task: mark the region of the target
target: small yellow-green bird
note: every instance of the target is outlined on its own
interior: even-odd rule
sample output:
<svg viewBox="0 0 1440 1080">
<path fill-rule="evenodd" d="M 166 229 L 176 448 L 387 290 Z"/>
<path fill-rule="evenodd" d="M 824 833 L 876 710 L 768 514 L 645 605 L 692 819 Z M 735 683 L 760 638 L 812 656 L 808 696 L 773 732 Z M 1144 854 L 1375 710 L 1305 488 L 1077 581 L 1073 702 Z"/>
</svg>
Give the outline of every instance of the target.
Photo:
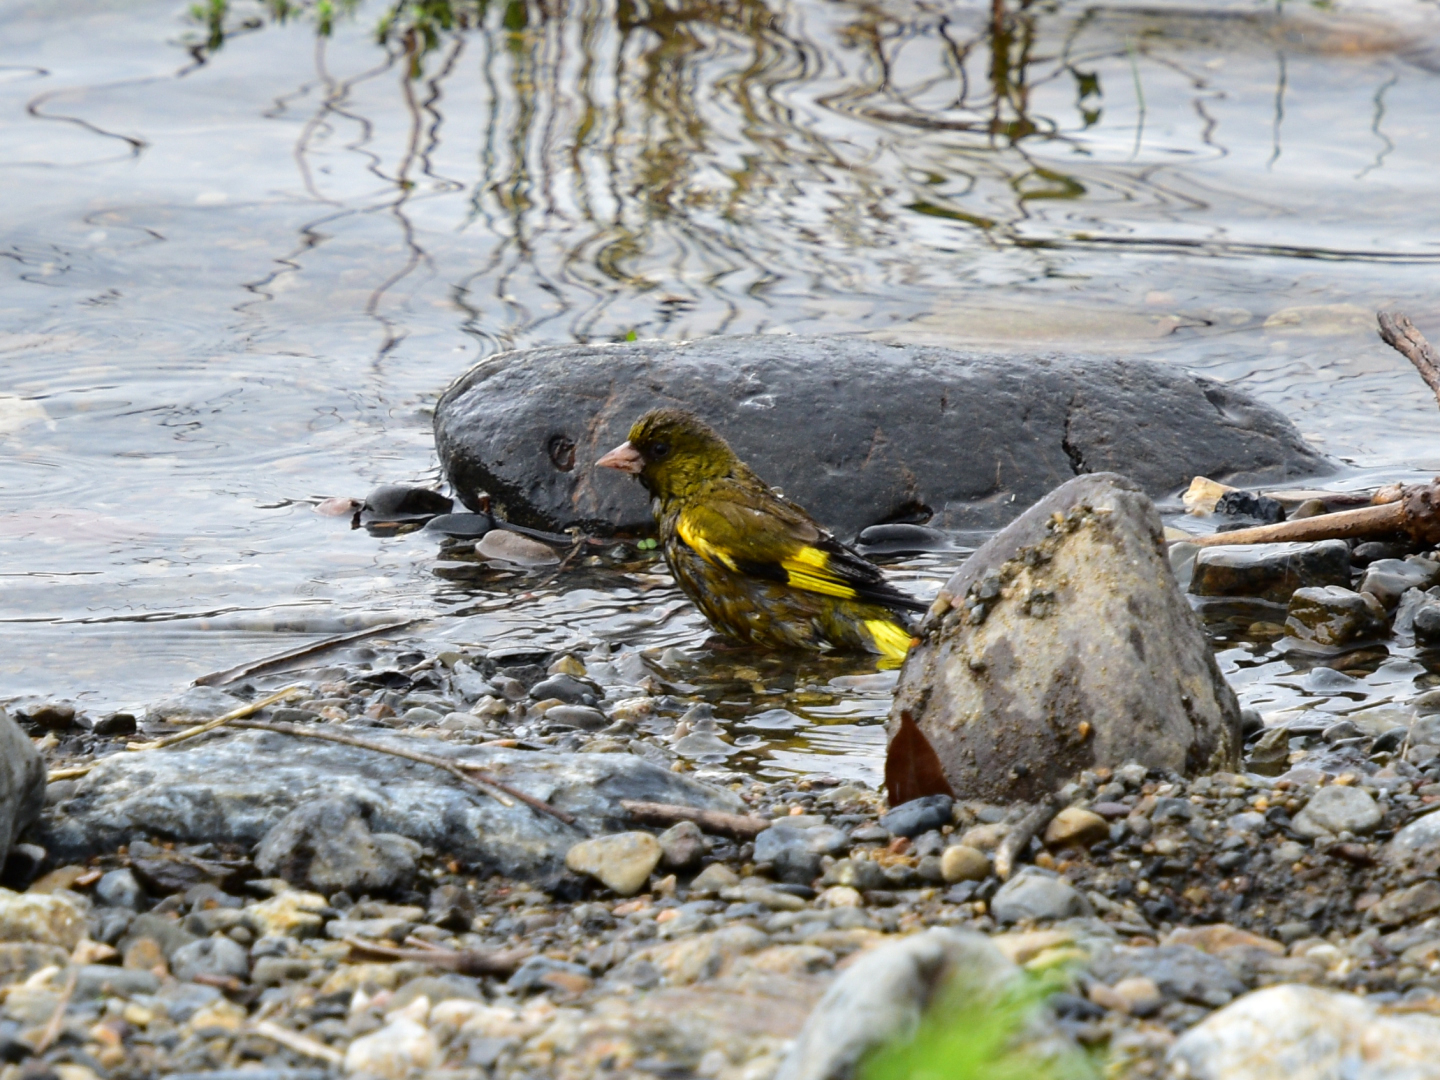
<svg viewBox="0 0 1440 1080">
<path fill-rule="evenodd" d="M 744 643 L 771 647 L 869 652 L 881 655 L 883 666 L 897 666 L 913 643 L 906 613 L 924 611 L 927 605 L 889 585 L 878 567 L 833 537 L 801 508 L 776 495 L 733 451 L 718 433 L 692 414 L 672 408 L 648 411 L 631 428 L 626 442 L 600 458 L 597 464 L 635 475 L 651 496 L 664 556 L 679 586 L 717 630 Z"/>
</svg>

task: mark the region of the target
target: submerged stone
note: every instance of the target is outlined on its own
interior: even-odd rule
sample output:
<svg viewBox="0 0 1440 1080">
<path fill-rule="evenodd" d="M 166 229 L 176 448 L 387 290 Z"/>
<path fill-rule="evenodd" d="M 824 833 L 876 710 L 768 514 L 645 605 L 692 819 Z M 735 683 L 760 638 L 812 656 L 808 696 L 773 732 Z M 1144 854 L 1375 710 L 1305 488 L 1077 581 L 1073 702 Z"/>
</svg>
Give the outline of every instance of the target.
<svg viewBox="0 0 1440 1080">
<path fill-rule="evenodd" d="M 886 786 L 893 802 L 932 793 L 996 802 L 1031 800 L 1054 791 L 1086 769 L 1135 761 L 1144 767 L 1192 773 L 1236 766 L 1241 745 L 1239 704 L 1221 676 L 1195 616 L 1167 566 L 1158 512 L 1136 485 L 1112 473 L 1074 479 L 1034 506 L 972 556 L 941 592 L 950 602 L 933 608 L 901 672 L 890 720 Z"/>
<path fill-rule="evenodd" d="M 893 345 L 857 338 L 812 338 L 765 335 L 680 342 L 554 346 L 503 354 L 482 362 L 451 385 L 436 406 L 435 435 L 440 459 L 462 502 L 478 510 L 484 492 L 504 518 L 554 532 L 575 525 L 597 532 L 654 530 L 645 494 L 627 478 L 591 467 L 600 456 L 625 439 L 633 420 L 657 405 L 681 405 L 715 426 L 757 473 L 846 539 L 875 524 L 926 519 L 944 529 L 994 529 L 1076 473 L 1124 468 L 1153 495 L 1180 489 L 1198 472 L 1241 485 L 1330 472 L 1332 463 L 1307 445 L 1286 418 L 1237 389 L 1155 361 L 1039 356 L 1024 358 L 940 347 Z"/>
<path fill-rule="evenodd" d="M 1386 627 L 1386 611 L 1374 597 L 1336 585 L 1300 588 L 1291 596 L 1285 628 L 1294 637 L 1328 647 L 1336 647 L 1375 637 L 1383 633 Z"/>
</svg>

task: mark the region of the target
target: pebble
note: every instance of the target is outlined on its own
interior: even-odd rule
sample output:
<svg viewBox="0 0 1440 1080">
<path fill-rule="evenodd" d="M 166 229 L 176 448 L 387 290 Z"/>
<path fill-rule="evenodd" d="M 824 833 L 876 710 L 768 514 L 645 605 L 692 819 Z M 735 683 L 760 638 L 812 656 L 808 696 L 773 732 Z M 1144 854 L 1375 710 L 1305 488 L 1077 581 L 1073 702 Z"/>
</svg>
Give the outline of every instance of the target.
<svg viewBox="0 0 1440 1080">
<path fill-rule="evenodd" d="M 754 856 L 756 864 L 770 864 L 776 877 L 783 882 L 807 885 L 820 875 L 823 855 L 835 855 L 849 846 L 845 833 L 831 826 L 799 827 L 782 821 L 760 833 L 754 841 Z"/>
<path fill-rule="evenodd" d="M 999 923 L 1010 924 L 1024 920 L 1060 919 L 1091 914 L 1090 905 L 1075 888 L 1055 874 L 1038 867 L 1024 866 L 998 890 L 990 903 L 990 912 Z"/>
<path fill-rule="evenodd" d="M 86 934 L 87 926 L 84 914 L 78 905 L 66 896 L 56 894 L 16 893 L 0 887 L 0 942 L 25 942 L 44 945 L 54 945 L 69 950 L 74 948 Z"/>
<path fill-rule="evenodd" d="M 560 556 L 548 545 L 503 528 L 494 528 L 475 544 L 475 552 L 487 560 L 499 561 L 526 568 L 554 565 L 560 563 Z"/>
<path fill-rule="evenodd" d="M 1440 910 L 1440 884 L 1433 880 L 1428 880 L 1388 893 L 1368 910 L 1367 915 L 1371 920 L 1382 925 L 1401 925 L 1429 915 Z"/>
<path fill-rule="evenodd" d="M 1275 1080 L 1284 1077 L 1324 1080 L 1354 1077 L 1393 1080 L 1427 1080 L 1435 1075 L 1435 1065 L 1440 1059 L 1440 1018 L 1419 1014 L 1384 1015 L 1376 1004 L 1356 995 L 1320 988 L 1293 984 L 1268 987 L 1245 995 L 1184 1033 L 1169 1050 L 1168 1062 L 1190 1080 Z"/>
<path fill-rule="evenodd" d="M 1075 845 L 1088 847 L 1109 837 L 1109 825 L 1104 818 L 1094 812 L 1076 807 L 1068 807 L 1059 811 L 1046 828 L 1043 841 L 1048 847 L 1057 848 Z"/>
<path fill-rule="evenodd" d="M 565 857 L 565 866 L 575 872 L 588 874 L 621 896 L 631 896 L 639 891 L 659 862 L 663 853 L 660 843 L 652 834 L 644 832 L 626 832 L 599 837 L 579 842 L 570 848 Z"/>
<path fill-rule="evenodd" d="M 183 981 L 193 980 L 197 975 L 231 976 L 241 979 L 247 978 L 250 971 L 249 954 L 245 947 L 227 937 L 215 936 L 191 942 L 176 949 L 170 958 L 170 965 L 174 975 Z"/>
<path fill-rule="evenodd" d="M 1366 569 L 1359 586 L 1359 592 L 1370 594 L 1386 609 L 1394 609 L 1406 591 L 1413 588 L 1424 591 L 1440 583 L 1440 563 L 1416 557 L 1408 559 L 1382 559 L 1371 562 Z"/>
<path fill-rule="evenodd" d="M 690 884 L 691 893 L 714 893 L 739 884 L 740 877 L 723 863 L 717 862 L 706 867 Z"/>
<path fill-rule="evenodd" d="M 1384 816 L 1371 795 L 1357 787 L 1333 785 L 1320 789 L 1294 818 L 1293 829 L 1301 835 L 1310 838 L 1347 832 L 1357 835 L 1367 834 L 1377 828 Z"/>
<path fill-rule="evenodd" d="M 94 897 L 104 905 L 139 910 L 144 900 L 144 892 L 130 869 L 124 868 L 106 872 L 94 886 Z"/>
<path fill-rule="evenodd" d="M 948 795 L 932 795 L 911 800 L 896 807 L 879 818 L 879 825 L 896 836 L 913 837 L 951 823 L 953 800 Z"/>
<path fill-rule="evenodd" d="M 662 832 L 658 838 L 662 853 L 661 864 L 665 869 L 675 871 L 687 871 L 698 865 L 706 850 L 704 834 L 694 822 L 682 821 Z"/>
<path fill-rule="evenodd" d="M 345 1054 L 344 1065 L 346 1072 L 383 1080 L 405 1080 L 414 1073 L 431 1067 L 439 1057 L 440 1051 L 436 1039 L 425 1027 L 411 1019 L 400 1017 L 376 1031 L 353 1040 Z"/>
<path fill-rule="evenodd" d="M 941 856 L 941 873 L 944 881 L 948 883 L 967 881 L 979 881 L 984 879 L 990 874 L 990 861 L 984 852 L 967 844 L 957 844 L 946 849 Z"/>
<path fill-rule="evenodd" d="M 1385 861 L 1400 870 L 1432 875 L 1440 871 L 1440 812 L 1431 812 L 1411 822 L 1398 831 L 1386 846 L 1384 854 Z"/>
</svg>

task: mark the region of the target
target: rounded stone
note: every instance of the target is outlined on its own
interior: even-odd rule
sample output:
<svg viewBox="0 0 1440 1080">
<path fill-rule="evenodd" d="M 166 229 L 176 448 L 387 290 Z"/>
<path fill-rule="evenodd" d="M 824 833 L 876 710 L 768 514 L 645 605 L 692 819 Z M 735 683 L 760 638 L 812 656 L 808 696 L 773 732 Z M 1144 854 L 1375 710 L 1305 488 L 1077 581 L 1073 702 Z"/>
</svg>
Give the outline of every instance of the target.
<svg viewBox="0 0 1440 1080">
<path fill-rule="evenodd" d="M 172 972 L 180 981 L 190 981 L 198 975 L 227 976 L 243 979 L 249 976 L 249 955 L 245 948 L 228 937 L 216 936 L 190 942 L 177 948 L 170 957 Z"/>
<path fill-rule="evenodd" d="M 988 857 L 980 850 L 965 844 L 958 844 L 945 850 L 941 857 L 941 870 L 944 880 L 948 883 L 982 880 L 990 874 L 990 863 Z"/>
<path fill-rule="evenodd" d="M 569 848 L 565 858 L 565 866 L 574 872 L 588 874 L 618 894 L 624 896 L 635 895 L 646 882 L 664 853 L 659 842 L 652 834 L 644 832 L 625 832 L 582 841 Z"/>
<path fill-rule="evenodd" d="M 1380 824 L 1383 815 L 1373 798 L 1366 791 L 1350 786 L 1335 785 L 1322 788 L 1294 818 L 1293 827 L 1300 835 L 1313 838 L 1325 835 L 1339 835 L 1342 831 L 1360 835 L 1371 833 Z"/>
<path fill-rule="evenodd" d="M 1109 825 L 1103 817 L 1091 811 L 1075 807 L 1068 807 L 1059 812 L 1047 827 L 1044 836 L 1044 843 L 1051 847 L 1083 846 L 1088 847 L 1109 837 Z"/>
<path fill-rule="evenodd" d="M 347 1049 L 344 1065 L 346 1073 L 372 1077 L 376 1080 L 403 1080 L 417 1072 L 431 1067 L 439 1056 L 439 1047 L 433 1035 L 423 1026 L 411 1019 L 398 1018 L 371 1034 L 355 1039 Z"/>
<path fill-rule="evenodd" d="M 1091 914 L 1089 904 L 1073 886 L 1052 873 L 1027 865 L 996 893 L 990 904 L 991 915 L 999 922 L 1008 924 L 1024 920 L 1058 919 Z"/>
</svg>

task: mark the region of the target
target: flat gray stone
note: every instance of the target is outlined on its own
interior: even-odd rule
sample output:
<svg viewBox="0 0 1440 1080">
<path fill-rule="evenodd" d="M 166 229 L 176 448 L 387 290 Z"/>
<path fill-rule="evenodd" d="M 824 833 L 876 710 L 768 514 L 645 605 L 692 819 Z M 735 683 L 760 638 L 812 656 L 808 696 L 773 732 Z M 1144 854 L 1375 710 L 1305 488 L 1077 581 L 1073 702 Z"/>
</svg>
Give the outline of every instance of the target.
<svg viewBox="0 0 1440 1080">
<path fill-rule="evenodd" d="M 893 801 L 938 793 L 991 802 L 1031 801 L 1055 791 L 1086 769 L 1135 762 L 1149 768 L 1193 774 L 1238 766 L 1241 738 L 1238 702 L 1221 675 L 1195 615 L 1167 565 L 1158 512 L 1136 485 L 1113 473 L 1071 479 L 980 548 L 948 582 L 920 629 L 921 639 L 903 664 L 890 717 L 886 785 Z"/>
<path fill-rule="evenodd" d="M 0 709 L 0 869 L 4 866 L 5 856 L 40 812 L 45 800 L 46 774 L 43 762 L 27 736 L 4 711 Z"/>
<path fill-rule="evenodd" d="M 1300 835 L 1313 838 L 1325 835 L 1337 835 L 1343 831 L 1358 835 L 1367 834 L 1375 830 L 1381 822 L 1383 814 L 1371 796 L 1363 790 L 1348 786 L 1328 786 L 1319 790 L 1294 818 L 1293 827 Z"/>
<path fill-rule="evenodd" d="M 990 903 L 991 914 L 999 923 L 1010 924 L 1025 920 L 1054 920 L 1093 914 L 1087 900 L 1072 886 L 1053 873 L 1034 866 L 1025 866 L 996 892 Z"/>
<path fill-rule="evenodd" d="M 744 809 L 735 794 L 710 788 L 633 755 L 536 752 L 460 745 L 367 728 L 364 738 L 484 766 L 498 779 L 577 817 L 577 825 L 569 826 L 516 800 L 508 808 L 434 767 L 372 751 L 267 732 L 237 732 L 164 751 L 109 756 L 78 783 L 73 797 L 45 809 L 34 834 L 57 860 L 77 861 L 118 848 L 136 834 L 163 835 L 182 843 L 256 844 L 295 808 L 325 798 L 349 799 L 366 808 L 371 832 L 396 834 L 477 868 L 542 882 L 561 874 L 565 852 L 580 839 L 632 827 L 620 799 L 679 804 L 734 813 Z"/>
<path fill-rule="evenodd" d="M 997 528 L 1060 483 L 1078 474 L 1124 469 L 1150 494 L 1169 493 L 1201 474 L 1240 486 L 1331 472 L 1331 462 L 1306 444 L 1288 420 L 1238 389 L 1148 360 L 1002 355 L 933 346 L 895 345 L 861 339 L 764 336 L 674 342 L 550 346 L 491 357 L 451 384 L 436 407 L 435 438 L 442 465 L 463 502 L 478 510 L 482 491 L 509 521 L 553 531 L 576 525 L 593 531 L 654 529 L 644 493 L 626 477 L 592 467 L 597 458 L 625 439 L 630 425 L 648 409 L 668 405 L 691 409 L 717 428 L 752 468 L 845 539 L 873 524 L 928 507 L 938 527 L 960 530 Z"/>
</svg>

